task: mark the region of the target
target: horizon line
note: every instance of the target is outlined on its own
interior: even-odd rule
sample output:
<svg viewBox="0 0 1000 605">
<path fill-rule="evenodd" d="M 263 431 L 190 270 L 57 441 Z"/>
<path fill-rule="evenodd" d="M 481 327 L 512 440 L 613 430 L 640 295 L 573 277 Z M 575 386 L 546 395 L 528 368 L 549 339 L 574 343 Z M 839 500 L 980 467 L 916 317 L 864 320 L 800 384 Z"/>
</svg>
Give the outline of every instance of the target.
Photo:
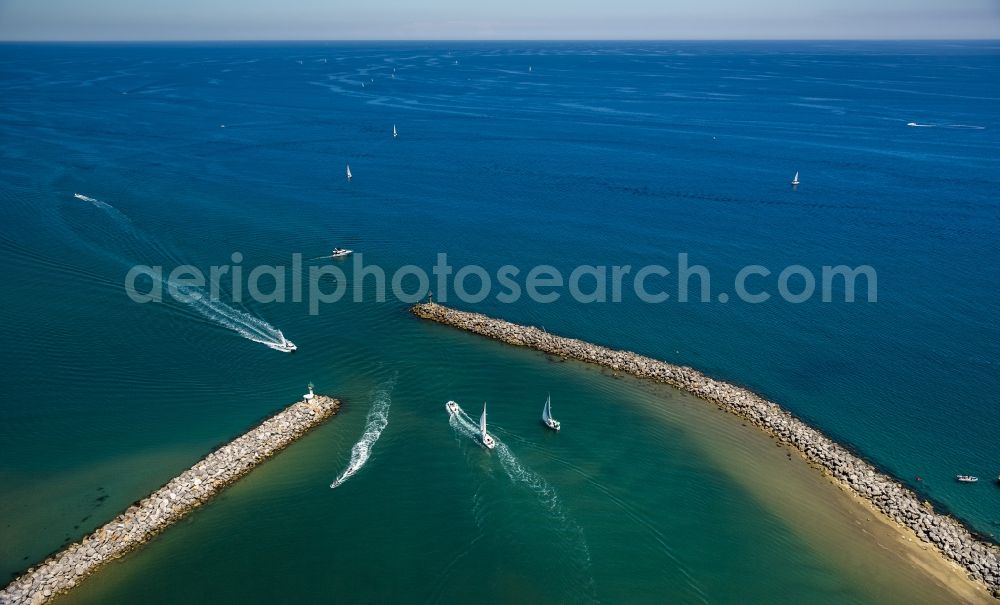
<svg viewBox="0 0 1000 605">
<path fill-rule="evenodd" d="M 255 43 L 270 42 L 293 43 L 347 43 L 422 42 L 453 42 L 458 43 L 481 42 L 516 42 L 520 43 L 559 42 L 1000 42 L 1000 37 L 992 38 L 911 38 L 907 37 L 893 38 L 859 37 L 801 38 L 759 38 L 331 38 L 327 39 L 287 38 L 215 38 L 113 39 L 0 39 L 0 44 L 21 43 L 34 44 L 57 43 L 97 44 L 104 43 Z"/>
</svg>

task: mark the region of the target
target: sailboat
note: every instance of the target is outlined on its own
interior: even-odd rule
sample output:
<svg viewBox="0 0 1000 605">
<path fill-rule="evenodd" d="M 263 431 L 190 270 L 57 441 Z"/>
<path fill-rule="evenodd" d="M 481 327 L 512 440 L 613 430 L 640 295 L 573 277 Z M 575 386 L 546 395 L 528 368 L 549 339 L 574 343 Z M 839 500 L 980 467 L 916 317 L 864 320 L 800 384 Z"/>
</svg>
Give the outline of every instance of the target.
<svg viewBox="0 0 1000 605">
<path fill-rule="evenodd" d="M 799 176 L 799 172 L 797 171 L 794 176 L 791 182 L 791 185 L 796 186 L 800 184 Z"/>
<path fill-rule="evenodd" d="M 543 424 L 547 427 L 555 431 L 560 431 L 561 423 L 553 418 L 551 412 L 551 398 L 549 394 L 546 400 L 543 410 L 541 419 Z"/>
<path fill-rule="evenodd" d="M 394 123 L 393 128 L 393 138 L 397 138 L 398 136 L 396 125 Z"/>
<path fill-rule="evenodd" d="M 480 420 L 480 436 L 482 444 L 489 449 L 494 449 L 496 445 L 494 438 L 487 433 L 487 424 L 486 405 L 484 401 L 483 411 Z"/>
<path fill-rule="evenodd" d="M 347 164 L 346 169 L 346 177 L 349 182 L 351 181 L 352 177 L 351 169 L 350 168 L 349 164 Z"/>
</svg>

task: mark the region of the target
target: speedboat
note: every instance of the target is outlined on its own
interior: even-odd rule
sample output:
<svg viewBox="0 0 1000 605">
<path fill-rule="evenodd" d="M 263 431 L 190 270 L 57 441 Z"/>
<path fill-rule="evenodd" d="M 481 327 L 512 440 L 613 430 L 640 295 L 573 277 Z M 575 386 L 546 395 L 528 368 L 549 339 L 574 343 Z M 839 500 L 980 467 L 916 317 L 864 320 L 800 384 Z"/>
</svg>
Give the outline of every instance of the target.
<svg viewBox="0 0 1000 605">
<path fill-rule="evenodd" d="M 293 353 L 297 350 L 297 346 L 291 341 L 286 338 L 282 335 L 282 341 L 279 343 L 268 343 L 268 346 L 276 350 L 289 353 Z"/>
<path fill-rule="evenodd" d="M 544 426 L 558 432 L 561 426 L 560 422 L 554 419 L 551 414 L 551 399 L 549 395 L 546 401 L 543 410 L 541 419 Z"/>
<path fill-rule="evenodd" d="M 448 401 L 446 404 L 446 409 L 450 415 L 457 415 L 460 410 L 458 404 L 454 401 Z"/>
<path fill-rule="evenodd" d="M 334 248 L 331 254 L 331 258 L 336 258 L 345 257 L 353 253 L 354 250 L 338 248 Z"/>
<path fill-rule="evenodd" d="M 957 475 L 956 477 L 957 481 L 964 483 L 974 483 L 979 481 L 978 477 L 969 475 Z"/>
<path fill-rule="evenodd" d="M 496 440 L 487 432 L 486 415 L 486 405 L 484 401 L 483 411 L 480 420 L 480 438 L 483 445 L 489 449 L 494 449 L 496 446 Z"/>
</svg>

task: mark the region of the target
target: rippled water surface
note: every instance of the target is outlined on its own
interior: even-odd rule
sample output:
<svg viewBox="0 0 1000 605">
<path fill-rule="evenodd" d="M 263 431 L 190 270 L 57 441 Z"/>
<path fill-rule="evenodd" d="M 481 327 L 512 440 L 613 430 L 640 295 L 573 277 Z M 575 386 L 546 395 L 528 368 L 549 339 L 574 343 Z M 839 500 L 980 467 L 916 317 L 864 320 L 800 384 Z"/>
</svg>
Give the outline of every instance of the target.
<svg viewBox="0 0 1000 605">
<path fill-rule="evenodd" d="M 335 246 L 351 247 L 388 271 L 410 263 L 430 268 L 443 251 L 453 266 L 617 265 L 675 264 L 678 252 L 711 269 L 713 302 L 644 304 L 628 291 L 620 304 L 482 302 L 476 310 L 685 364 L 758 390 L 857 450 L 984 533 L 998 533 L 1000 393 L 998 146 L 1000 49 L 987 43 L 785 44 L 408 44 L 326 45 L 1 45 L 0 55 L 0 320 L 9 339 L 0 352 L 0 572 L 12 575 L 97 526 L 250 425 L 300 396 L 307 382 L 346 401 L 341 414 L 142 550 L 89 579 L 73 597 L 80 602 L 276 601 L 471 602 L 488 595 L 505 602 L 861 603 L 935 601 L 936 593 L 872 553 L 850 563 L 835 526 L 790 512 L 814 506 L 807 495 L 789 492 L 780 506 L 753 486 L 782 473 L 700 404 L 674 393 L 418 321 L 395 299 L 326 305 L 316 317 L 303 302 L 235 302 L 228 288 L 219 303 L 133 303 L 122 286 L 132 265 L 286 265 L 300 252 L 307 271 Z M 872 264 L 878 272 L 878 303 L 719 303 L 715 297 L 747 263 L 770 267 Z M 443 403 L 458 400 L 474 422 L 485 400 L 499 448 L 486 452 L 471 438 L 467 418 L 450 422 Z M 537 420 L 548 392 L 564 431 L 546 432 Z M 983 476 L 977 486 L 954 483 L 957 472 Z M 277 351 L 287 338 L 299 347 L 295 356 Z M 803 176 L 797 192 L 786 185 L 796 170 Z"/>
</svg>

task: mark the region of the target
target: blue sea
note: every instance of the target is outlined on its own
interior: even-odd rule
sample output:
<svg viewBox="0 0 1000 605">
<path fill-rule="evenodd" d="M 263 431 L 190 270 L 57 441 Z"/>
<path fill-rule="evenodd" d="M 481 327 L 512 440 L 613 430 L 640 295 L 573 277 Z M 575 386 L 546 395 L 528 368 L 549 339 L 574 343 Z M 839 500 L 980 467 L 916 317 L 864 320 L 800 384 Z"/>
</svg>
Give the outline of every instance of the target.
<svg viewBox="0 0 1000 605">
<path fill-rule="evenodd" d="M 806 466 L 770 457 L 775 447 L 702 403 L 678 393 L 418 321 L 393 294 L 376 301 L 374 277 L 360 283 L 350 272 L 356 259 L 392 272 L 409 264 L 430 271 L 442 252 L 454 268 L 550 265 L 568 275 L 577 266 L 664 265 L 672 275 L 647 282 L 669 291 L 680 253 L 712 273 L 709 300 L 643 302 L 626 286 L 621 302 L 581 303 L 565 292 L 554 302 L 449 299 L 447 304 L 679 363 L 754 389 L 853 449 L 983 535 L 1000 537 L 1000 270 L 1000 46 L 995 42 L 410 42 L 404 43 L 0 44 L 0 321 L 8 340 L 0 352 L 0 571 L 8 578 L 87 533 L 221 444 L 300 396 L 308 382 L 346 402 L 341 414 L 147 546 L 85 581 L 68 602 L 468 602 L 488 593 L 497 602 L 941 603 L 919 574 L 878 553 L 818 509 L 828 494 L 797 475 Z M 356 251 L 322 287 L 348 289 L 344 298 L 310 313 L 309 302 L 237 302 L 227 285 L 218 304 L 134 303 L 125 292 L 126 273 L 135 265 L 212 267 L 288 266 L 301 253 L 306 275 L 337 245 Z M 877 302 L 869 302 L 862 279 L 854 302 L 845 302 L 843 288 L 794 304 L 777 295 L 778 273 L 796 264 L 819 276 L 823 266 L 871 266 L 877 273 Z M 475 420 L 485 400 L 502 449 L 485 453 L 443 410 L 452 398 Z M 776 294 L 756 305 L 732 295 L 736 273 L 752 264 L 772 271 L 747 282 Z M 537 420 L 548 392 L 564 430 L 545 433 Z M 279 333 L 299 346 L 294 356 L 267 347 Z M 959 472 L 981 476 L 978 485 L 958 484 Z"/>
</svg>

